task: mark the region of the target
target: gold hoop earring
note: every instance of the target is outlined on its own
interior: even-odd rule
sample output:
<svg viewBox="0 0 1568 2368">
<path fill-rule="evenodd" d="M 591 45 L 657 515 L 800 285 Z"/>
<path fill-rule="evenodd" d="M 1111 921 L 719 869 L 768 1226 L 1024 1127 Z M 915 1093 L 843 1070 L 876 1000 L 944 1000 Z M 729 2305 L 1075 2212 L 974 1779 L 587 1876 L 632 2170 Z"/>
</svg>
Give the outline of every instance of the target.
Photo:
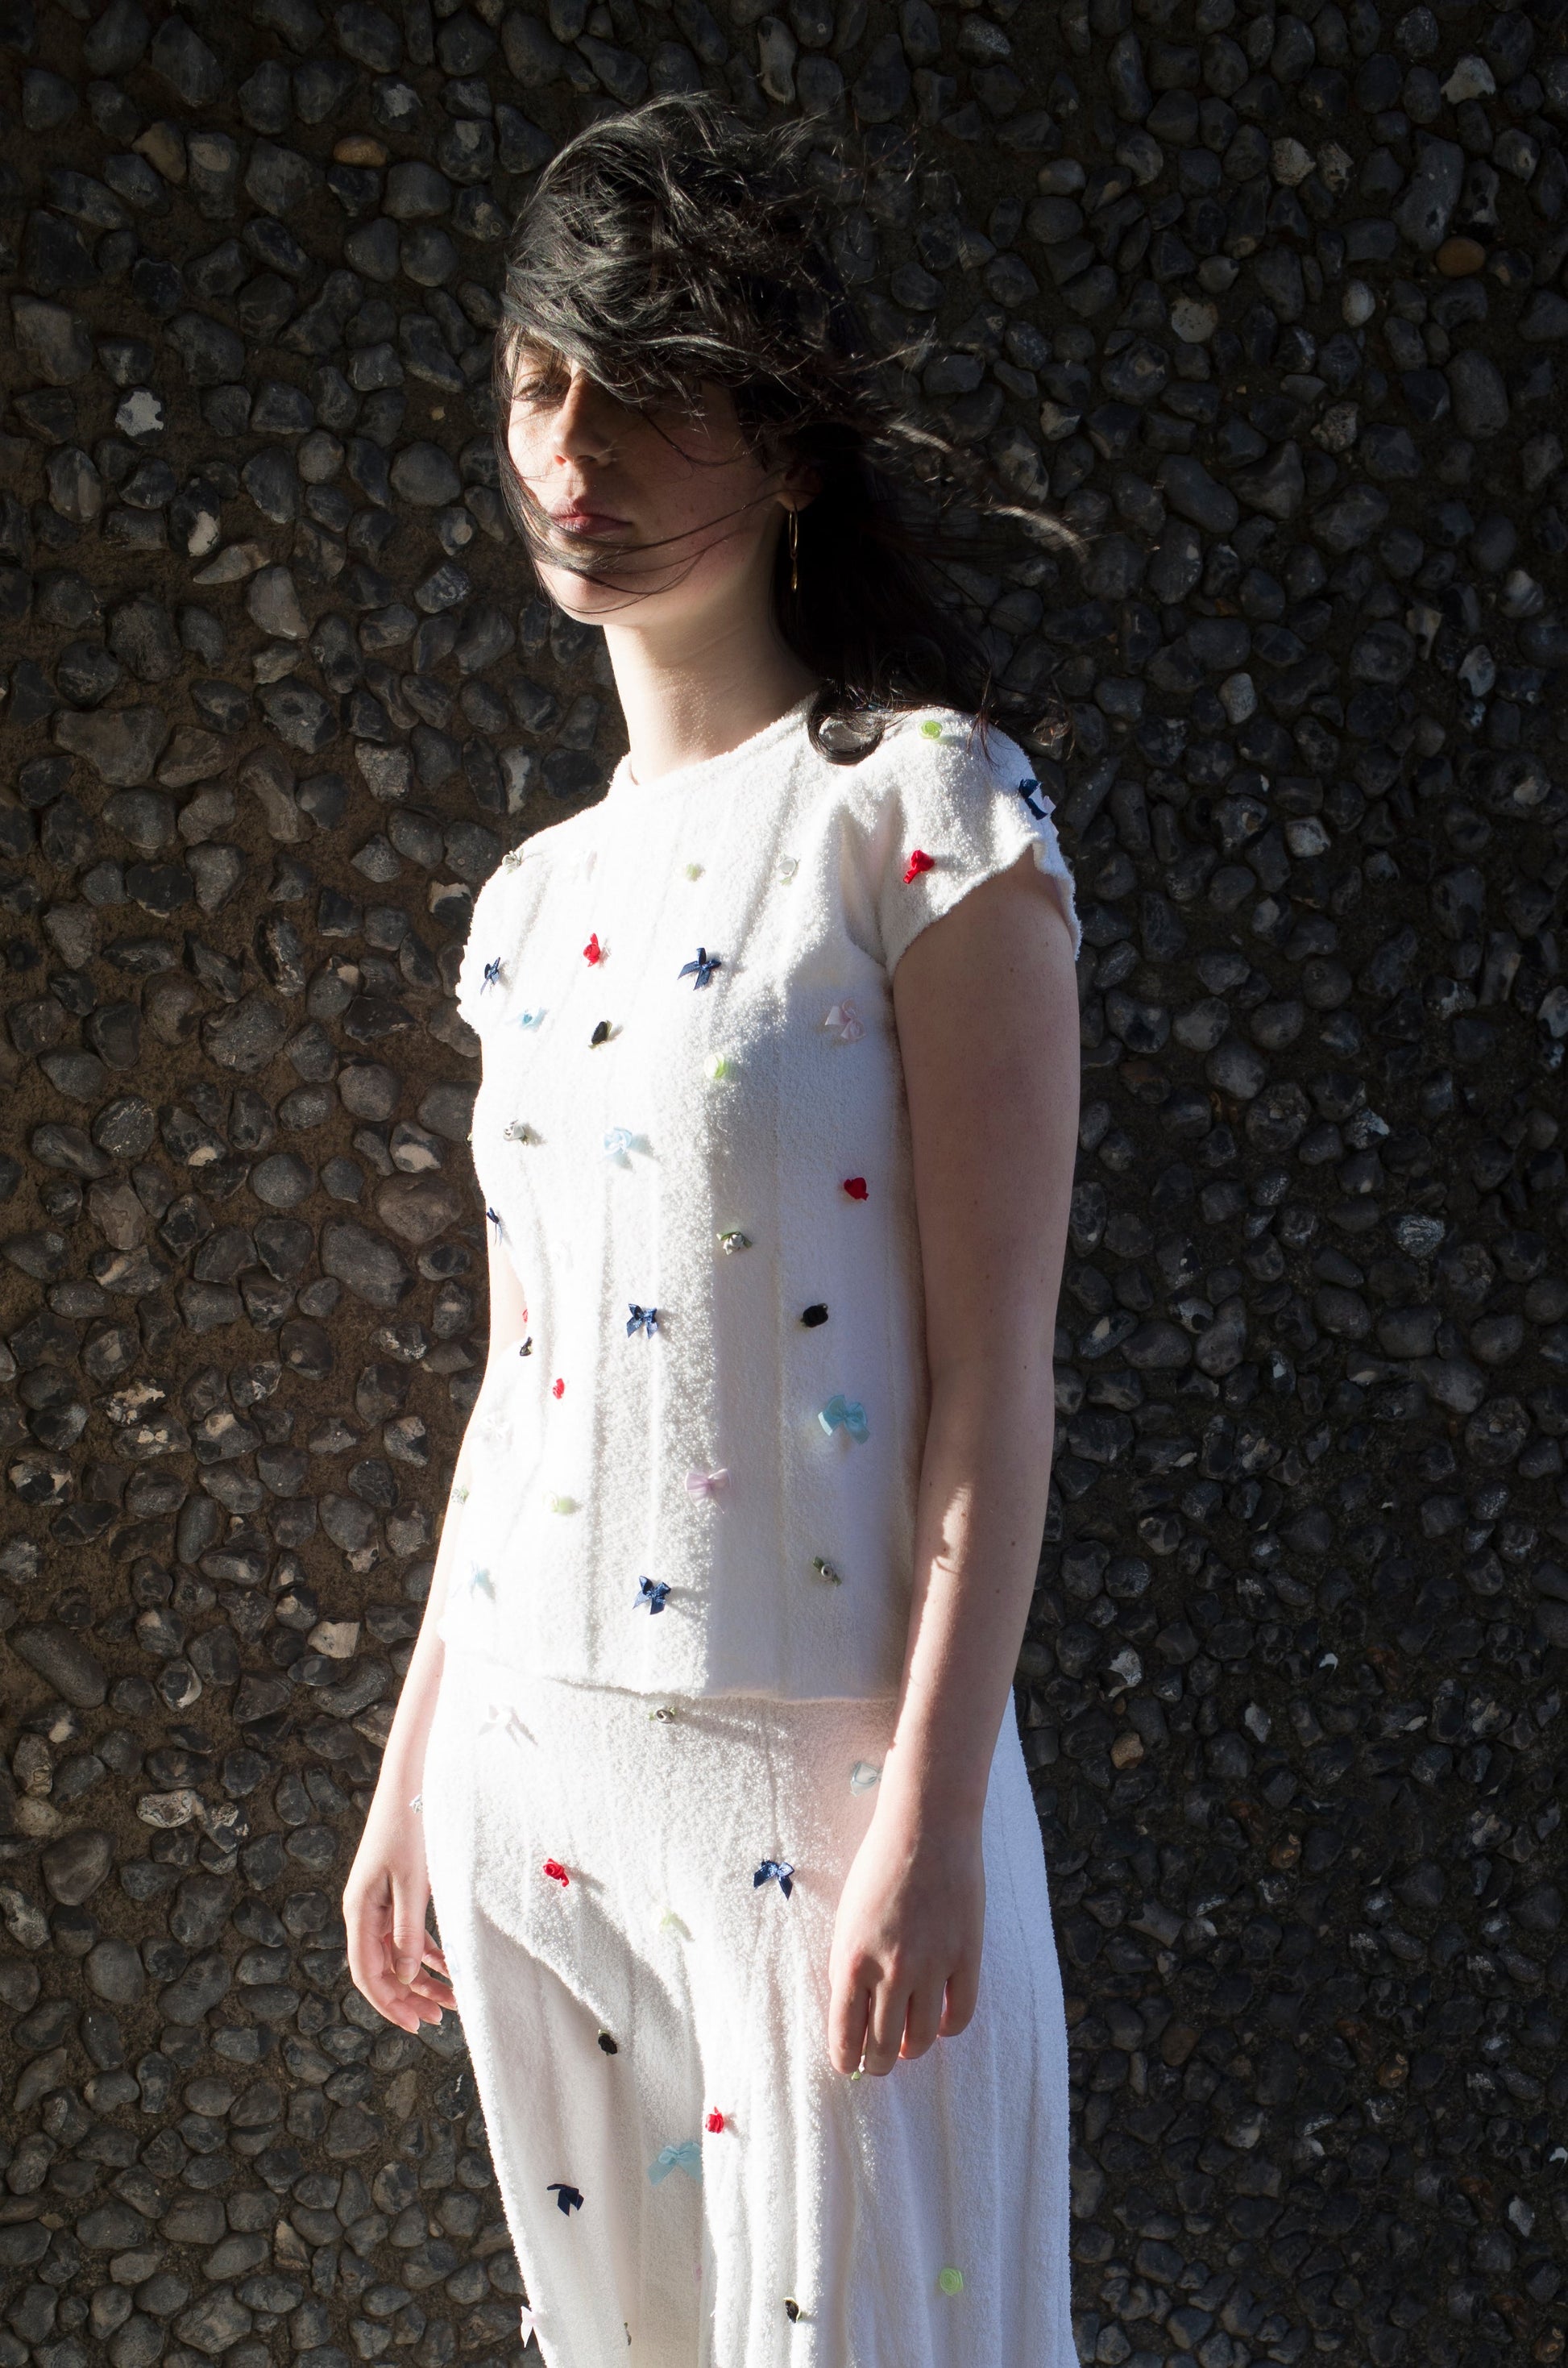
<svg viewBox="0 0 1568 2368">
<path fill-rule="evenodd" d="M 798 544 L 799 541 L 798 512 L 792 508 L 789 511 L 789 541 L 790 569 L 790 593 L 798 593 Z"/>
</svg>

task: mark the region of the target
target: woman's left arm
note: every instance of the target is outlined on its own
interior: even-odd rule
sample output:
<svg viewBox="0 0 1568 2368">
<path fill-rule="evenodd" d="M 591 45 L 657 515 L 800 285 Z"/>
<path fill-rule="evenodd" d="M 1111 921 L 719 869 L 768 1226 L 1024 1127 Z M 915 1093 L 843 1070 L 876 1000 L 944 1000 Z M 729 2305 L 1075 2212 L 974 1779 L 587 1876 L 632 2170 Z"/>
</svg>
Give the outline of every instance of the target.
<svg viewBox="0 0 1568 2368">
<path fill-rule="evenodd" d="M 976 888 L 914 940 L 893 972 L 894 1009 L 909 1106 L 925 1295 L 930 1409 L 917 1504 L 913 1601 L 897 1718 L 869 1827 L 840 1896 L 830 1965 L 829 2055 L 836 2070 L 883 2073 L 968 2024 L 977 1997 L 984 1906 L 981 1830 L 990 1770 L 1033 1589 L 1045 1517 L 1054 1421 L 1053 1341 L 1076 1146 L 1079 1089 L 1078 1007 L 1071 939 L 1060 897 L 1029 853 Z"/>
</svg>

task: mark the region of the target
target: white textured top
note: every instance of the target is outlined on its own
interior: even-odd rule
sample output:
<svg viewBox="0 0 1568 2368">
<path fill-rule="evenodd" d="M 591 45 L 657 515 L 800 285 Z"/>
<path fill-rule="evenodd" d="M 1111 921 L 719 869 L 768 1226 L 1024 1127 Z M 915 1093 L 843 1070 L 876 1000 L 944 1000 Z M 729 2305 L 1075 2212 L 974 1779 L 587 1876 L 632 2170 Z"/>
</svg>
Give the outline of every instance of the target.
<svg viewBox="0 0 1568 2368">
<path fill-rule="evenodd" d="M 1042 791 L 1015 742 L 942 708 L 891 718 L 881 746 L 855 765 L 833 764 L 811 746 L 807 700 L 735 749 L 638 784 L 623 757 L 601 802 L 528 838 L 482 888 L 460 973 L 457 1002 L 483 1045 L 472 1146 L 481 1187 L 528 1303 L 528 1343 L 494 1357 L 469 1426 L 468 1483 L 441 1635 L 538 1674 L 654 1693 L 871 1698 L 897 1692 L 908 1624 L 916 1487 L 929 1401 L 909 1127 L 890 981 L 901 954 L 924 927 L 1028 849 L 1057 879 L 1078 950 L 1074 893 Z"/>
</svg>

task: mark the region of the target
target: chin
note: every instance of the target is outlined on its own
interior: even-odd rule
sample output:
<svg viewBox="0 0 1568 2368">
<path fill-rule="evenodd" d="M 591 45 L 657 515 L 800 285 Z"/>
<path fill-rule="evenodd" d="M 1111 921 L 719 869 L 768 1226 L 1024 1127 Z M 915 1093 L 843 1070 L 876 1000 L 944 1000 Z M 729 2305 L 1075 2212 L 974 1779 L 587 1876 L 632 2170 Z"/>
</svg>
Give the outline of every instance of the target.
<svg viewBox="0 0 1568 2368">
<path fill-rule="evenodd" d="M 617 590 L 609 586 L 591 583 L 571 571 L 544 567 L 538 571 L 542 591 L 563 613 L 579 622 L 593 623 L 624 605 L 628 596 L 627 589 Z"/>
</svg>

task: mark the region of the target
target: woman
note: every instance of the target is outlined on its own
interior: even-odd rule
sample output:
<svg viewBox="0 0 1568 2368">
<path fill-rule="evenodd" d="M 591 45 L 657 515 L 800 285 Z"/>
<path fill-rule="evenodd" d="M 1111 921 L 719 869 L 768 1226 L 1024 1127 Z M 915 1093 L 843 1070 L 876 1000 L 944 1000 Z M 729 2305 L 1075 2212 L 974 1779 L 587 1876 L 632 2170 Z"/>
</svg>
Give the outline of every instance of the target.
<svg viewBox="0 0 1568 2368">
<path fill-rule="evenodd" d="M 460 2008 L 536 2331 L 549 2368 L 601 2368 L 623 2351 L 659 2368 L 1069 2368 L 1066 2051 L 1043 1859 L 1009 1692 L 1047 1510 L 1053 1337 L 1077 1119 L 1074 894 L 1040 792 L 973 634 L 934 591 L 930 554 L 971 547 L 979 472 L 909 426 L 825 259 L 801 131 L 756 132 L 709 99 L 664 100 L 586 130 L 541 174 L 515 242 L 497 359 L 505 475 L 545 590 L 568 615 L 602 625 L 631 742 L 604 800 L 526 840 L 480 894 L 457 996 L 483 1049 L 472 1140 L 490 1225 L 492 1342 L 460 1460 L 426 1611 L 345 1902 L 354 1980 L 404 2030 Z"/>
</svg>

